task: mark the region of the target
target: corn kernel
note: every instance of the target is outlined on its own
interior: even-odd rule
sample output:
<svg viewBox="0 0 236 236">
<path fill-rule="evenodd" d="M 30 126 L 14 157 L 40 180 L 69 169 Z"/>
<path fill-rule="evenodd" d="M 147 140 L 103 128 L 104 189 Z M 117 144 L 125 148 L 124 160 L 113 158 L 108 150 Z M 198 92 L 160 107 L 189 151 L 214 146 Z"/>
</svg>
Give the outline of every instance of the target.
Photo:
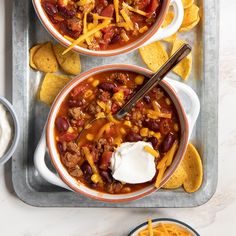
<svg viewBox="0 0 236 236">
<path fill-rule="evenodd" d="M 133 129 L 134 132 L 137 133 L 139 132 L 139 127 L 138 126 L 134 126 Z"/>
<path fill-rule="evenodd" d="M 122 127 L 120 129 L 121 134 L 125 135 L 126 134 L 126 130 Z"/>
<path fill-rule="evenodd" d="M 149 136 L 153 136 L 155 134 L 154 131 L 149 131 Z"/>
<path fill-rule="evenodd" d="M 87 98 L 91 96 L 92 94 L 93 96 L 93 91 L 91 90 L 87 90 L 84 95 L 84 98 Z"/>
<path fill-rule="evenodd" d="M 124 100 L 124 95 L 123 91 L 121 91 L 114 93 L 113 98 L 113 99 L 119 102 L 123 102 Z"/>
<path fill-rule="evenodd" d="M 97 101 L 97 103 L 105 112 L 107 107 L 107 106 L 104 102 L 100 101 Z"/>
<path fill-rule="evenodd" d="M 122 138 L 120 137 L 116 137 L 113 142 L 115 144 L 118 146 L 120 146 L 122 142 Z"/>
<path fill-rule="evenodd" d="M 83 17 L 81 13 L 77 13 L 76 16 L 77 18 L 82 19 Z"/>
<path fill-rule="evenodd" d="M 92 182 L 96 184 L 97 183 L 99 182 L 99 176 L 97 174 L 93 174 L 91 177 Z"/>
<path fill-rule="evenodd" d="M 68 128 L 67 132 L 72 133 L 74 133 L 74 129 L 71 127 L 69 127 L 69 130 Z"/>
<path fill-rule="evenodd" d="M 148 130 L 149 132 L 148 128 L 143 128 L 140 130 L 140 134 L 143 138 L 144 137 L 148 136 Z"/>
<path fill-rule="evenodd" d="M 170 99 L 168 98 L 166 98 L 165 101 L 167 105 L 170 105 L 171 103 Z"/>
<path fill-rule="evenodd" d="M 88 82 L 92 82 L 94 79 L 95 78 L 91 77 L 88 79 Z"/>
<path fill-rule="evenodd" d="M 92 85 L 93 87 L 97 87 L 99 84 L 99 80 L 94 80 L 92 83 Z"/>
<path fill-rule="evenodd" d="M 179 127 L 177 123 L 175 123 L 174 125 L 174 129 L 177 133 L 179 131 Z"/>
<path fill-rule="evenodd" d="M 149 29 L 147 28 L 149 27 L 145 26 L 139 29 L 139 33 L 143 33 L 147 31 Z"/>
<path fill-rule="evenodd" d="M 86 136 L 87 140 L 92 141 L 94 139 L 94 135 L 92 134 L 87 134 Z"/>
<path fill-rule="evenodd" d="M 137 77 L 136 75 L 135 82 L 137 85 L 142 85 L 144 81 L 144 76 L 140 75 L 138 75 Z"/>
<path fill-rule="evenodd" d="M 129 127 L 133 126 L 132 125 L 130 121 L 126 120 L 125 122 L 124 120 L 124 125 L 128 126 Z"/>
<path fill-rule="evenodd" d="M 104 112 L 100 112 L 95 115 L 95 116 L 97 119 L 101 118 L 105 118 L 105 116 Z"/>
<path fill-rule="evenodd" d="M 95 38 L 101 38 L 102 36 L 102 35 L 101 31 L 98 31 L 94 34 Z"/>
<path fill-rule="evenodd" d="M 88 26 L 88 30 L 90 30 L 94 28 L 95 26 L 93 23 L 89 23 Z"/>
<path fill-rule="evenodd" d="M 159 132 L 156 133 L 155 132 L 153 136 L 157 138 L 158 139 L 162 138 L 161 137 L 161 133 Z"/>
</svg>

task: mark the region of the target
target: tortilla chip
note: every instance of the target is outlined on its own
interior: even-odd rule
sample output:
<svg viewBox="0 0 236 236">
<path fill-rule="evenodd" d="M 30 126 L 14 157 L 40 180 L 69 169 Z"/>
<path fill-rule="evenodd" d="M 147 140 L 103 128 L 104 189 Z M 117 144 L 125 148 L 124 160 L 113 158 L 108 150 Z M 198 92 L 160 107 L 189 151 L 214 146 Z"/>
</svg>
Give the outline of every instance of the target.
<svg viewBox="0 0 236 236">
<path fill-rule="evenodd" d="M 164 42 L 173 43 L 177 38 L 177 33 L 173 34 L 173 35 L 163 39 Z"/>
<path fill-rule="evenodd" d="M 199 22 L 200 21 L 200 17 L 198 17 L 198 19 L 196 21 L 189 25 L 184 27 L 182 25 L 181 28 L 180 27 L 179 32 L 185 32 L 189 31 L 195 27 Z"/>
<path fill-rule="evenodd" d="M 74 75 L 78 75 L 81 71 L 81 67 L 80 58 L 79 54 L 72 51 L 68 52 L 67 54 L 63 55 L 62 54 L 66 49 L 66 48 L 59 44 L 57 44 L 53 46 L 53 47 L 57 60 L 62 69 L 67 73 Z"/>
<path fill-rule="evenodd" d="M 150 69 L 155 72 L 156 71 L 168 60 L 168 55 L 164 47 L 161 43 L 162 42 L 156 41 L 158 42 L 155 42 L 140 48 L 139 51 L 140 54 L 144 62 L 148 67 Z"/>
<path fill-rule="evenodd" d="M 172 71 L 178 75 L 184 80 L 187 80 L 190 74 L 191 74 L 192 66 L 192 54 L 190 53 L 185 57 Z M 176 39 L 173 43 L 172 52 L 171 50 L 171 55 L 173 55 L 182 45 L 186 43 L 184 40 Z"/>
<path fill-rule="evenodd" d="M 183 186 L 186 192 L 190 193 L 195 192 L 199 189 L 202 183 L 203 177 L 203 168 L 201 159 L 199 154 L 193 144 L 189 143 L 187 149 L 186 153 L 183 160 L 181 164 L 182 164 L 183 168 L 187 174 L 187 177 L 183 183 Z"/>
<path fill-rule="evenodd" d="M 58 71 L 58 64 L 52 48 L 52 44 L 49 42 L 44 44 L 36 51 L 36 52 L 33 57 L 33 62 L 38 70 L 43 71 L 41 72 L 52 73 Z"/>
<path fill-rule="evenodd" d="M 163 187 L 163 188 L 168 189 L 175 189 L 181 187 L 185 180 L 186 180 L 187 176 L 187 174 L 183 168 L 181 164 L 180 164 L 178 168 L 175 171 L 171 177 L 168 181 Z"/>
<path fill-rule="evenodd" d="M 47 105 L 51 105 L 58 94 L 62 89 L 70 80 L 70 79 L 68 76 L 55 74 L 51 73 L 47 73 L 44 78 L 39 92 L 39 100 L 47 104 Z"/>
<path fill-rule="evenodd" d="M 185 28 L 193 24 L 193 23 L 198 21 L 199 23 L 199 7 L 197 5 L 193 4 L 192 6 L 186 9 L 185 8 L 184 14 L 184 18 L 181 26 L 179 30 L 181 33 L 181 28 Z"/>
<path fill-rule="evenodd" d="M 162 26 L 164 28 L 169 25 L 172 21 L 174 17 L 174 12 L 172 11 L 168 11 L 165 18 L 163 23 Z"/>
<path fill-rule="evenodd" d="M 37 68 L 33 60 L 33 58 L 36 52 L 42 45 L 43 44 L 39 44 L 34 46 L 30 49 L 30 62 L 29 63 L 31 67 L 32 68 L 36 70 L 37 70 Z"/>
<path fill-rule="evenodd" d="M 184 8 L 185 9 L 186 9 L 192 6 L 194 2 L 194 0 L 182 0 L 182 1 Z"/>
</svg>

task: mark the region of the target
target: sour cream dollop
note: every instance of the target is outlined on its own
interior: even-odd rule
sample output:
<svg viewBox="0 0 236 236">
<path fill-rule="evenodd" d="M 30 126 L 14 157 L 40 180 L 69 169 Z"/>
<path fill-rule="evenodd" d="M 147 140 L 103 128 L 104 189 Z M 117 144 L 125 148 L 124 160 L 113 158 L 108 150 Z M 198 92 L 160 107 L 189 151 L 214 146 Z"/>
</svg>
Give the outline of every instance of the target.
<svg viewBox="0 0 236 236">
<path fill-rule="evenodd" d="M 145 183 L 146 182 L 152 180 L 156 173 L 156 169 L 154 160 L 154 156 L 144 150 L 144 147 L 148 145 L 148 146 L 153 147 L 150 143 L 142 141 L 137 142 L 130 142 L 122 143 L 113 154 L 111 160 L 111 166 L 112 174 L 113 178 L 119 181 L 131 184 Z"/>
<path fill-rule="evenodd" d="M 7 112 L 5 108 L 1 103 L 0 106 L 0 158 L 4 155 L 7 150 L 8 149 L 11 142 L 12 136 L 12 128 L 10 124 L 9 119 Z"/>
</svg>

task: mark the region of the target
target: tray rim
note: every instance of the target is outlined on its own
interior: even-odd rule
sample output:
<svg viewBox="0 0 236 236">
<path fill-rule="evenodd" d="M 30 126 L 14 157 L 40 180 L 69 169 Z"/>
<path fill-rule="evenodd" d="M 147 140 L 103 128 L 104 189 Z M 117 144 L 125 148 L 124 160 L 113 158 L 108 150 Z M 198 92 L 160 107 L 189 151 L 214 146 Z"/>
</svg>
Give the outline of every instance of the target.
<svg viewBox="0 0 236 236">
<path fill-rule="evenodd" d="M 13 155 L 12 164 L 12 180 L 14 189 L 16 194 L 19 198 L 21 200 L 27 204 L 37 207 L 95 207 L 93 208 L 106 207 L 111 208 L 118 207 L 139 208 L 140 206 L 127 206 L 124 204 L 107 204 L 107 206 L 102 206 L 102 202 L 99 206 L 94 206 L 94 201 L 86 206 L 67 205 L 53 204 L 48 204 L 43 200 L 41 195 L 43 194 L 44 199 L 50 198 L 50 192 L 37 192 L 27 184 L 27 171 L 25 176 L 21 173 L 19 177 L 19 171 L 16 169 L 21 165 L 26 165 L 23 160 L 18 160 L 17 153 L 19 150 Z M 215 124 L 217 128 L 218 128 L 218 98 L 219 76 L 218 68 L 219 62 L 219 29 L 218 27 L 219 23 L 219 0 L 213 0 L 209 1 L 204 1 L 203 5 L 205 9 L 208 6 L 209 2 L 214 3 L 214 12 L 213 21 L 209 16 L 205 15 L 204 21 L 205 21 L 204 25 L 203 34 L 206 36 L 204 32 L 208 32 L 207 37 L 215 37 L 214 60 L 214 68 L 209 68 L 213 70 L 215 79 L 214 90 L 217 91 L 216 99 L 216 103 L 213 105 L 216 111 L 215 118 Z M 15 0 L 13 3 L 12 20 L 12 34 L 13 38 L 12 43 L 12 61 L 13 67 L 12 78 L 13 82 L 12 86 L 13 100 L 13 106 L 17 107 L 19 104 L 19 102 L 14 94 L 17 88 L 16 83 L 18 79 L 19 72 L 23 71 L 22 70 L 20 62 L 20 58 L 16 56 L 18 48 L 16 46 L 15 42 L 17 33 L 19 29 L 16 28 L 14 24 L 14 18 L 15 14 L 21 14 L 23 18 L 24 22 L 28 23 L 27 9 L 22 8 L 24 0 L 20 1 Z M 206 197 L 205 195 L 205 200 L 201 199 L 197 203 L 180 206 L 160 206 L 163 207 L 194 207 L 199 206 L 205 203 L 211 199 L 215 192 L 217 186 L 218 176 L 217 174 L 212 185 L 211 191 Z M 214 168 L 218 173 L 218 129 L 217 130 L 216 136 L 214 138 L 217 145 L 217 150 L 215 150 L 216 160 L 214 164 Z M 25 133 L 26 124 L 20 120 L 23 129 L 21 133 L 21 141 Z M 26 35 L 26 37 L 21 38 L 23 44 L 27 40 L 27 32 L 23 32 L 22 36 Z M 66 192 L 57 192 L 53 194 L 59 194 L 66 197 Z M 205 49 L 202 57 L 207 58 L 206 51 Z M 206 22 L 208 22 L 208 27 L 210 19 L 211 27 L 207 28 Z M 207 43 L 205 38 L 203 47 L 206 47 Z M 27 59 L 28 57 L 28 52 L 24 52 Z M 150 208 L 150 206 L 146 207 L 142 205 L 141 208 Z M 32 200 L 32 196 L 33 197 L 39 201 Z M 198 191 L 204 191 L 205 185 L 204 188 Z M 24 64 L 28 64 L 28 60 Z M 31 198 L 27 198 L 30 194 Z M 205 79 L 205 74 L 202 79 Z M 204 62 L 204 69 L 206 66 Z M 24 2 L 28 2 L 27 0 Z"/>
</svg>

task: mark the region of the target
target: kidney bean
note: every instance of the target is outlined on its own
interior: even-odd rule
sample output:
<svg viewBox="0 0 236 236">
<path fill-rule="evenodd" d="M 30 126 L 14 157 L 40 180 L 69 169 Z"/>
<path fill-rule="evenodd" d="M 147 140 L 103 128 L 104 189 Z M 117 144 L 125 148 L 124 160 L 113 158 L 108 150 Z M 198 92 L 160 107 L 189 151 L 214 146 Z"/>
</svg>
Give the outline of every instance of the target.
<svg viewBox="0 0 236 236">
<path fill-rule="evenodd" d="M 69 124 L 66 118 L 62 117 L 57 117 L 55 121 L 55 123 L 56 127 L 59 132 L 64 132 L 68 130 L 69 126 Z"/>
<path fill-rule="evenodd" d="M 158 149 L 158 139 L 155 137 L 150 137 L 150 139 L 149 137 L 147 141 L 152 143 L 152 145 L 154 149 Z"/>
<path fill-rule="evenodd" d="M 146 95 L 145 95 L 143 99 L 145 103 L 150 104 L 151 103 L 151 99 L 150 96 Z"/>
<path fill-rule="evenodd" d="M 64 17 L 68 19 L 74 17 L 76 14 L 76 10 L 73 8 L 70 9 L 66 7 L 60 6 L 57 7 L 59 13 Z"/>
<path fill-rule="evenodd" d="M 63 146 L 61 142 L 57 142 L 57 147 L 60 154 L 63 154 L 64 153 Z"/>
<path fill-rule="evenodd" d="M 108 172 L 103 170 L 103 171 L 100 172 L 101 177 L 103 178 L 105 182 L 110 183 L 112 183 L 113 182 L 111 174 Z"/>
<path fill-rule="evenodd" d="M 146 127 L 155 132 L 159 131 L 160 127 L 158 122 L 154 120 L 150 120 L 148 121 L 144 120 L 143 123 L 142 123 L 144 127 Z"/>
<path fill-rule="evenodd" d="M 117 35 L 113 36 L 113 38 L 112 38 L 110 43 L 113 44 L 117 43 L 120 39 L 120 35 L 119 34 L 115 34 Z"/>
<path fill-rule="evenodd" d="M 125 141 L 132 142 L 142 141 L 142 137 L 138 134 L 131 131 L 129 134 L 127 134 L 125 139 L 127 140 Z"/>
<path fill-rule="evenodd" d="M 161 151 L 164 153 L 168 151 L 169 151 L 173 144 L 175 140 L 176 139 L 174 134 L 173 133 L 169 133 L 165 138 L 163 142 L 161 147 Z"/>
<path fill-rule="evenodd" d="M 92 184 L 93 182 L 91 181 L 91 177 L 93 173 L 91 166 L 86 162 L 80 167 L 83 173 L 84 178 L 88 184 Z"/>
<path fill-rule="evenodd" d="M 47 14 L 51 16 L 53 16 L 58 13 L 58 10 L 55 5 L 49 2 L 43 2 L 43 7 Z"/>
<path fill-rule="evenodd" d="M 104 82 L 100 84 L 99 83 L 98 88 L 103 90 L 106 91 L 113 93 L 116 87 L 116 85 L 112 83 L 106 82 Z"/>
</svg>

